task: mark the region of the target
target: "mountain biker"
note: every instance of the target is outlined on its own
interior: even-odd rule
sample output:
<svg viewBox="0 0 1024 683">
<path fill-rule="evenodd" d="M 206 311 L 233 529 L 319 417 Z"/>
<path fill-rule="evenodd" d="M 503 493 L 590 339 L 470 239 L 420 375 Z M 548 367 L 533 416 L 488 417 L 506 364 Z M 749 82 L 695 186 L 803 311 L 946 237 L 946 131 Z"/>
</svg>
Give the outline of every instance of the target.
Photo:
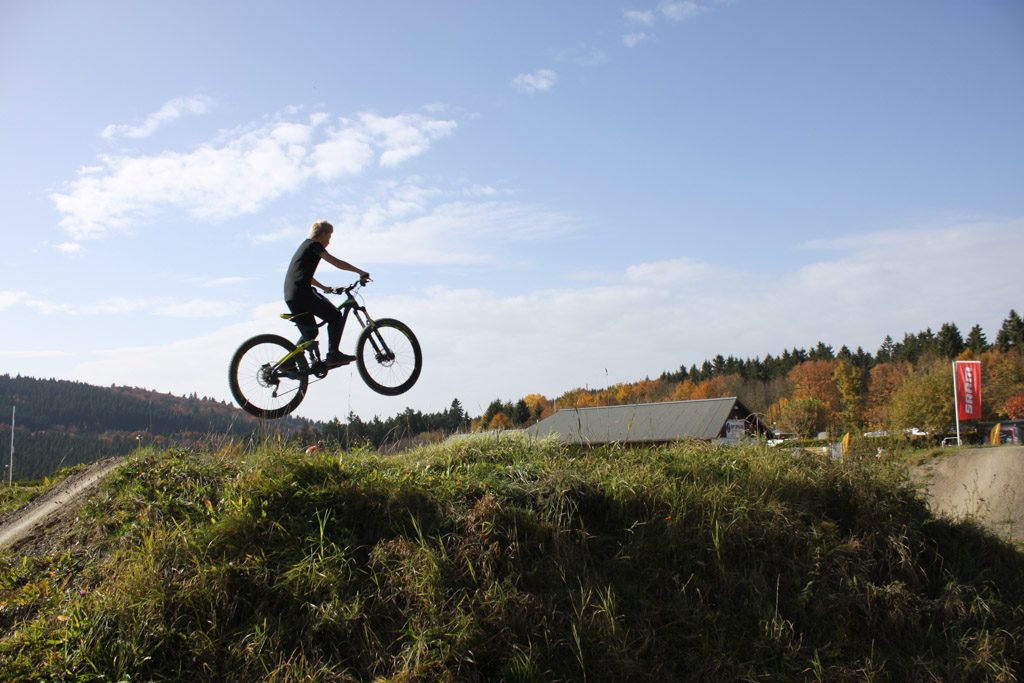
<svg viewBox="0 0 1024 683">
<path fill-rule="evenodd" d="M 298 317 L 293 319 L 302 335 L 301 342 L 317 338 L 318 330 L 314 316 L 326 321 L 328 330 L 329 351 L 325 359 L 328 367 L 336 367 L 350 363 L 355 360 L 355 356 L 342 353 L 339 348 L 342 329 L 342 313 L 313 287 L 329 292 L 331 288 L 323 285 L 313 277 L 321 259 L 342 270 L 357 273 L 364 284 L 371 279 L 369 273 L 335 257 L 326 251 L 334 230 L 333 225 L 325 220 L 318 220 L 311 225 L 308 238 L 302 242 L 291 259 L 284 282 L 284 297 L 289 310 Z"/>
</svg>

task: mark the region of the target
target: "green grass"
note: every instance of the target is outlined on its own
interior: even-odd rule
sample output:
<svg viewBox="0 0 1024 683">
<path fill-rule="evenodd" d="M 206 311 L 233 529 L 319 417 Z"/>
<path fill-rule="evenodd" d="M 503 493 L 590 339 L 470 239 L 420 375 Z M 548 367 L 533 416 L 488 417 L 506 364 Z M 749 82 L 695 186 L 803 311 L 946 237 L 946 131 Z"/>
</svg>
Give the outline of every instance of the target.
<svg viewBox="0 0 1024 683">
<path fill-rule="evenodd" d="M 144 451 L 131 458 L 86 508 L 65 550 L 34 557 L 0 555 L 0 679 L 297 681 L 444 680 L 568 681 L 771 680 L 1017 680 L 1024 669 L 1024 554 L 973 526 L 934 520 L 895 466 L 865 458 L 846 463 L 749 447 L 718 449 L 697 443 L 654 449 L 574 449 L 504 437 L 445 444 L 387 457 L 364 451 L 307 456 L 277 446 L 206 453 Z"/>
</svg>

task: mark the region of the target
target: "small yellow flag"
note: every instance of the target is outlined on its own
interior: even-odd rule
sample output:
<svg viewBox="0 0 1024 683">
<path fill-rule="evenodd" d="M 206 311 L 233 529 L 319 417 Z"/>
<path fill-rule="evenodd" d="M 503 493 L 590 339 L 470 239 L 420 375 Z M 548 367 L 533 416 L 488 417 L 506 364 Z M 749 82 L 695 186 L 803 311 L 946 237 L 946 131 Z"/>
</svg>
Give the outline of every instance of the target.
<svg viewBox="0 0 1024 683">
<path fill-rule="evenodd" d="M 989 439 L 991 445 L 1000 445 L 1000 439 L 1001 423 L 996 423 L 992 430 L 991 430 Z"/>
<path fill-rule="evenodd" d="M 842 440 L 842 451 L 844 455 L 848 454 L 850 446 L 851 435 L 848 431 L 844 436 Z"/>
</svg>

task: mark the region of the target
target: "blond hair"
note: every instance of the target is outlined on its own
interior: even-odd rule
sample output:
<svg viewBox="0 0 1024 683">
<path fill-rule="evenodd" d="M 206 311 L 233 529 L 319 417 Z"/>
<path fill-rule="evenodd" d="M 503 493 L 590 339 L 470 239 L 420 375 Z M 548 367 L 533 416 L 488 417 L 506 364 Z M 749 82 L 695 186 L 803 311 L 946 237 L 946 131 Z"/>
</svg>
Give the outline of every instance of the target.
<svg viewBox="0 0 1024 683">
<path fill-rule="evenodd" d="M 325 220 L 317 220 L 311 225 L 309 232 L 309 238 L 315 240 L 323 234 L 326 233 L 332 233 L 334 229 L 332 224 Z"/>
</svg>

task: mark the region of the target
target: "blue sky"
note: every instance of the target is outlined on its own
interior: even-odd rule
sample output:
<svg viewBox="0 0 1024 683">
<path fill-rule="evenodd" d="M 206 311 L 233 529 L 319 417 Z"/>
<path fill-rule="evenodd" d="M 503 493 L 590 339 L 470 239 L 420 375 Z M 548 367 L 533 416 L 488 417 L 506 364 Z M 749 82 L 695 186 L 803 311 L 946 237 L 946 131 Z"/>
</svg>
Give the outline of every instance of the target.
<svg viewBox="0 0 1024 683">
<path fill-rule="evenodd" d="M 258 331 L 294 332 L 277 318 L 286 263 L 314 218 L 337 225 L 331 252 L 374 273 L 365 301 L 376 316 L 402 318 L 417 332 L 427 357 L 422 379 L 410 393 L 393 399 L 374 395 L 347 369 L 315 387 L 299 413 L 312 418 L 443 410 L 456 396 L 476 415 L 491 401 L 640 379 L 720 354 L 753 357 L 822 341 L 876 350 L 884 336 L 955 322 L 965 331 L 979 322 L 992 339 L 1010 308 L 1024 309 L 1020 271 L 1024 214 L 1024 4 L 1018 2 L 787 2 L 698 0 L 670 2 L 297 2 L 4 2 L 0 10 L 0 197 L 5 248 L 0 253 L 0 371 L 227 398 L 226 365 L 237 344 Z M 349 280 L 324 265 L 317 278 L 338 285 Z"/>
</svg>

